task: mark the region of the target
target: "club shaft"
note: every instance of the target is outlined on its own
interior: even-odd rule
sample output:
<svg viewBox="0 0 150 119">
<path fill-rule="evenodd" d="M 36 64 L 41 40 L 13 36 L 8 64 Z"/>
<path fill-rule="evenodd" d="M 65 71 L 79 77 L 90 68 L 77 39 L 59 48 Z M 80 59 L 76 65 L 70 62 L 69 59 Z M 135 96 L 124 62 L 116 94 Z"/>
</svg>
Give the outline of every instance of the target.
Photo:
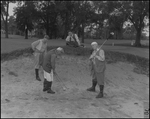
<svg viewBox="0 0 150 119">
<path fill-rule="evenodd" d="M 56 75 L 57 80 L 60 82 L 61 82 L 58 78 Z M 61 84 L 62 89 L 63 87 L 63 85 Z"/>
<path fill-rule="evenodd" d="M 99 49 L 104 45 L 107 40 L 105 40 L 102 45 L 101 45 Z"/>
<path fill-rule="evenodd" d="M 57 74 L 56 75 L 58 80 L 62 83 L 65 88 L 67 88 L 63 82 L 61 80 Z"/>
</svg>

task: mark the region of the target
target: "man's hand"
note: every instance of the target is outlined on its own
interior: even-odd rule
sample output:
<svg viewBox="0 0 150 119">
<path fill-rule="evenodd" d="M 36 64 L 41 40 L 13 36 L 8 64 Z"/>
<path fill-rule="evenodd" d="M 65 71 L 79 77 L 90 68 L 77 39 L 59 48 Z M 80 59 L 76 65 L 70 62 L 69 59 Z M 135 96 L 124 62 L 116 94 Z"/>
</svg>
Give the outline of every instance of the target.
<svg viewBox="0 0 150 119">
<path fill-rule="evenodd" d="M 43 53 L 41 51 L 36 48 L 35 49 L 34 51 L 36 52 Z"/>
<path fill-rule="evenodd" d="M 91 59 L 95 57 L 96 55 L 96 53 L 92 53 L 92 54 L 89 59 Z"/>
<path fill-rule="evenodd" d="M 95 56 L 96 55 L 91 55 L 89 59 L 93 59 Z"/>
</svg>

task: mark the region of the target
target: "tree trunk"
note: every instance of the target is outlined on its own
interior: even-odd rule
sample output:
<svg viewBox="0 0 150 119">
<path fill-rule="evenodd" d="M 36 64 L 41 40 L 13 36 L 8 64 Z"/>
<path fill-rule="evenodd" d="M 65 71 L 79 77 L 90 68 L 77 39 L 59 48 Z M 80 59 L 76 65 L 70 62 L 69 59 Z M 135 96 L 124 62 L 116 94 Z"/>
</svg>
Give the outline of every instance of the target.
<svg viewBox="0 0 150 119">
<path fill-rule="evenodd" d="M 6 35 L 5 33 L 5 38 L 8 38 L 8 16 L 9 4 L 9 0 L 7 3 L 7 9 L 6 13 L 7 11 L 6 18 L 5 25 L 5 29 Z"/>
<path fill-rule="evenodd" d="M 13 29 L 11 29 L 11 33 L 13 36 L 14 31 L 13 33 Z"/>
<path fill-rule="evenodd" d="M 106 38 L 110 39 L 110 32 L 109 28 L 106 28 L 105 31 L 105 38 L 108 39 Z"/>
<path fill-rule="evenodd" d="M 25 29 L 25 39 L 28 39 L 28 29 Z"/>
<path fill-rule="evenodd" d="M 118 30 L 118 39 L 123 39 L 123 33 L 122 28 L 119 32 Z"/>
<path fill-rule="evenodd" d="M 118 33 L 119 37 L 119 39 L 123 39 L 123 22 L 122 25 L 121 24 L 120 29 Z"/>
<path fill-rule="evenodd" d="M 66 12 L 66 16 L 65 27 L 65 39 L 68 35 L 68 30 L 70 30 L 69 27 L 69 23 L 70 25 L 69 20 L 69 14 L 70 13 Z"/>
<path fill-rule="evenodd" d="M 116 41 L 117 39 L 117 31 L 115 31 L 115 35 L 114 33 L 115 36 Z"/>
<path fill-rule="evenodd" d="M 5 25 L 5 38 L 9 38 L 8 35 L 8 24 L 6 20 Z"/>
<path fill-rule="evenodd" d="M 66 38 L 68 34 L 67 25 L 65 23 L 65 27 L 64 38 Z"/>
<path fill-rule="evenodd" d="M 49 33 L 50 38 L 51 40 L 53 35 L 52 32 Z"/>
<path fill-rule="evenodd" d="M 79 30 L 77 31 L 78 37 L 80 37 L 80 33 Z"/>
<path fill-rule="evenodd" d="M 5 38 L 8 38 L 8 14 L 9 6 L 9 2 L 8 0 L 7 5 L 6 18 L 5 20 L 2 12 L 1 17 L 2 15 L 3 22 L 5 26 Z"/>
<path fill-rule="evenodd" d="M 50 36 L 49 29 L 49 24 L 47 22 L 46 29 L 46 35 Z"/>
<path fill-rule="evenodd" d="M 137 28 L 136 38 L 134 46 L 137 47 L 141 47 L 141 42 L 140 44 L 141 36 L 141 28 L 139 28 L 138 30 Z"/>
<path fill-rule="evenodd" d="M 83 44 L 84 42 L 84 23 L 82 23 L 82 32 L 81 30 L 82 34 L 82 40 L 81 40 Z"/>
<path fill-rule="evenodd" d="M 57 36 L 57 31 L 55 29 L 54 38 L 57 39 L 58 35 Z"/>
<path fill-rule="evenodd" d="M 78 37 L 81 37 L 81 27 L 79 25 L 78 30 Z"/>
</svg>

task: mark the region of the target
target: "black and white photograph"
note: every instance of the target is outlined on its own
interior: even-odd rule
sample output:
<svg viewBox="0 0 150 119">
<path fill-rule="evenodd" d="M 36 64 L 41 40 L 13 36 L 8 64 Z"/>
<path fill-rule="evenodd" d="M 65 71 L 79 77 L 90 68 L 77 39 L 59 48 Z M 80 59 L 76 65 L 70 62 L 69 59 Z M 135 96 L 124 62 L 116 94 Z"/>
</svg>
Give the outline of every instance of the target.
<svg viewBox="0 0 150 119">
<path fill-rule="evenodd" d="M 65 1 L 61 0 L 33 1 L 7 1 L 1 1 L 1 118 L 149 118 L 149 0 L 139 1 L 87 1 Z"/>
</svg>

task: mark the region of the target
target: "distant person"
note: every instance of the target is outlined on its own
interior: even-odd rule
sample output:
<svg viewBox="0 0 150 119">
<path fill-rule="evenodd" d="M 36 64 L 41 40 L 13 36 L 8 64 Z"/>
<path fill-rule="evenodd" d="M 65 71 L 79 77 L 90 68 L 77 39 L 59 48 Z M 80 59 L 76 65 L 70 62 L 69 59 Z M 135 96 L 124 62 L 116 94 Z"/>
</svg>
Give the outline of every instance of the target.
<svg viewBox="0 0 150 119">
<path fill-rule="evenodd" d="M 72 33 L 77 41 L 78 43 L 79 48 L 80 47 L 84 47 L 84 44 L 81 43 L 77 34 L 73 31 L 72 32 Z"/>
<path fill-rule="evenodd" d="M 98 83 L 100 91 L 98 95 L 97 94 L 96 98 L 101 98 L 103 97 L 104 81 L 106 66 L 105 57 L 104 50 L 100 48 L 99 47 L 97 42 L 92 42 L 91 45 L 94 51 L 92 53 L 89 59 L 90 59 L 90 64 L 92 79 L 92 87 L 87 89 L 87 91 L 91 91 L 95 92 L 95 88 L 97 84 Z"/>
<path fill-rule="evenodd" d="M 43 91 L 47 91 L 47 93 L 49 93 L 54 94 L 55 92 L 51 89 L 53 80 L 53 75 L 56 74 L 55 66 L 56 58 L 59 58 L 57 57 L 61 56 L 62 52 L 63 54 L 64 52 L 63 48 L 59 47 L 57 49 L 53 49 L 49 51 L 48 51 L 46 55 L 44 55 L 43 64 L 42 66 L 44 71 L 44 80 L 43 87 Z"/>
<path fill-rule="evenodd" d="M 36 80 L 41 81 L 40 77 L 39 76 L 39 69 L 42 64 L 44 54 L 47 53 L 47 42 L 49 38 L 48 34 L 47 36 L 46 34 L 43 39 L 40 39 L 32 43 L 31 45 L 34 52 L 35 60 L 35 70 Z"/>
<path fill-rule="evenodd" d="M 68 32 L 68 35 L 66 39 L 66 45 L 73 47 L 79 47 L 80 45 L 80 41 L 77 35 L 77 34 L 70 32 Z"/>
</svg>

